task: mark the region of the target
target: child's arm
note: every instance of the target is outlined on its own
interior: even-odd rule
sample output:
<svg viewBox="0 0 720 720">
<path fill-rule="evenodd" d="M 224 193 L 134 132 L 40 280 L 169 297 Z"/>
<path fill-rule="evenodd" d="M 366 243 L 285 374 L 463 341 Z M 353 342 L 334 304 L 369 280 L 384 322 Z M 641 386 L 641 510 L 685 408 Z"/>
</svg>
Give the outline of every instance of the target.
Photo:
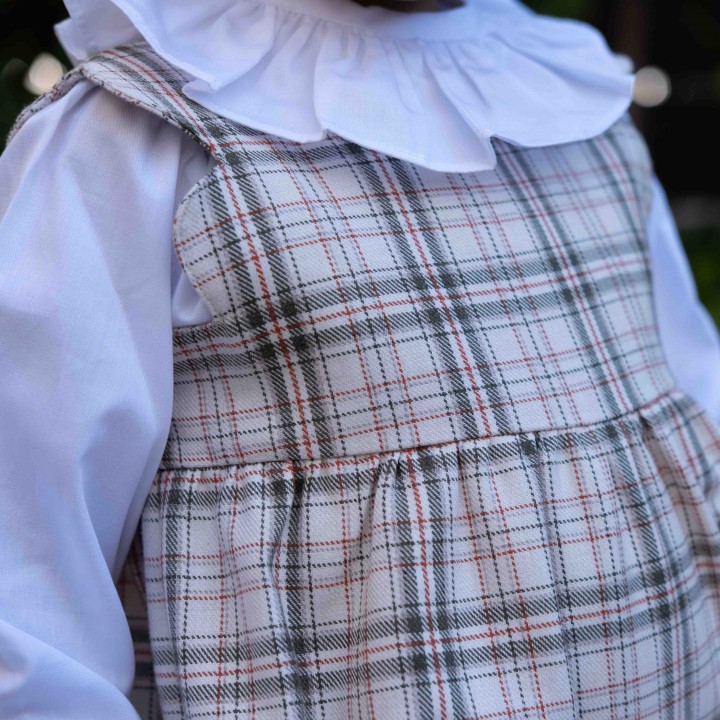
<svg viewBox="0 0 720 720">
<path fill-rule="evenodd" d="M 652 268 L 655 305 L 660 334 L 667 361 L 679 388 L 696 400 L 716 421 L 720 423 L 720 335 L 706 309 L 699 301 L 695 284 L 666 196 L 659 182 L 655 180 L 653 191 L 653 201 L 648 222 L 648 239 Z"/>
<path fill-rule="evenodd" d="M 125 696 L 133 679 L 133 653 L 127 625 L 113 582 L 123 560 L 166 440 L 172 407 L 171 228 L 184 143 L 192 143 L 180 131 L 83 81 L 64 96 L 28 119 L 0 159 L 0 719 L 126 720 L 137 716 Z"/>
</svg>

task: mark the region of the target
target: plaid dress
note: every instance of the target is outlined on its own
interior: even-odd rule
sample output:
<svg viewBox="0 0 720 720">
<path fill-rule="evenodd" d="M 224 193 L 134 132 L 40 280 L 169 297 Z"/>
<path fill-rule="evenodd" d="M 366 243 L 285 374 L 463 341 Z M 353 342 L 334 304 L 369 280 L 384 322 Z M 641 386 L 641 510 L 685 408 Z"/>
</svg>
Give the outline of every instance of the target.
<svg viewBox="0 0 720 720">
<path fill-rule="evenodd" d="M 656 329 L 644 231 L 653 173 L 643 141 L 626 117 L 595 139 L 547 148 L 523 149 L 496 140 L 497 166 L 490 172 L 459 174 L 436 173 L 333 136 L 302 145 L 231 123 L 183 97 L 184 75 L 141 44 L 101 53 L 71 73 L 34 111 L 85 77 L 191 133 L 215 159 L 215 167 L 184 199 L 176 215 L 174 243 L 183 267 L 213 313 L 211 322 L 174 331 L 174 412 L 167 448 L 142 518 L 142 537 L 119 584 L 135 634 L 139 666 L 134 698 L 143 717 L 318 720 L 406 718 L 416 720 L 672 718 L 687 720 L 720 716 L 720 431 L 691 399 L 676 390 L 664 361 Z"/>
</svg>

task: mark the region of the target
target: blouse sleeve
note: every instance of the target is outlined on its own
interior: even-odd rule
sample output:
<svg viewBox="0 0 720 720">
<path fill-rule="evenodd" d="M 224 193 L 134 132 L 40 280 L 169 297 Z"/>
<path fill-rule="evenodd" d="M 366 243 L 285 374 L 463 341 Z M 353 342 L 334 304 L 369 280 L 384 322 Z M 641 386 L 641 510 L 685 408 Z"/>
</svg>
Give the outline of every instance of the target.
<svg viewBox="0 0 720 720">
<path fill-rule="evenodd" d="M 652 204 L 647 227 L 656 314 L 662 344 L 668 364 L 678 387 L 689 395 L 716 420 L 720 423 L 720 336 L 713 321 L 699 300 L 693 277 L 665 194 L 659 181 L 655 178 Z"/>
<path fill-rule="evenodd" d="M 175 318 L 174 303 L 185 299 L 184 319 L 189 322 L 206 320 L 202 303 L 187 294 L 188 281 L 175 270 L 171 239 L 172 219 L 180 196 L 207 169 L 207 160 L 191 137 L 83 80 L 60 99 L 29 118 L 0 157 L 0 643 L 0 718 L 15 719 L 129 720 L 137 717 L 126 696 L 133 678 L 133 651 L 127 623 L 114 585 L 166 442 L 172 407 L 172 325 Z"/>
</svg>

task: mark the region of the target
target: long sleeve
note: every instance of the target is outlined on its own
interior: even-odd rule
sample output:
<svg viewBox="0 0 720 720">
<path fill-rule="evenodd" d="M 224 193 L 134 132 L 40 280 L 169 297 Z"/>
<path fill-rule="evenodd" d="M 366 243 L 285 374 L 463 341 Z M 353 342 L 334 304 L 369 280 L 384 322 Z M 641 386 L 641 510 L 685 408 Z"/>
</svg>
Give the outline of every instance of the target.
<svg viewBox="0 0 720 720">
<path fill-rule="evenodd" d="M 653 288 L 657 320 L 662 344 L 668 364 L 678 386 L 706 410 L 716 421 L 720 423 L 720 335 L 710 316 L 698 298 L 694 281 L 666 196 L 657 178 L 654 182 L 652 205 L 648 221 L 647 232 L 653 277 Z"/>
<path fill-rule="evenodd" d="M 204 321 L 206 311 L 178 269 L 171 243 L 172 220 L 179 198 L 207 168 L 207 157 L 180 131 L 84 81 L 27 121 L 0 158 L 0 718 L 123 720 L 137 717 L 126 697 L 133 677 L 133 652 L 127 624 L 114 585 L 166 441 L 172 409 L 172 325 Z"/>
</svg>

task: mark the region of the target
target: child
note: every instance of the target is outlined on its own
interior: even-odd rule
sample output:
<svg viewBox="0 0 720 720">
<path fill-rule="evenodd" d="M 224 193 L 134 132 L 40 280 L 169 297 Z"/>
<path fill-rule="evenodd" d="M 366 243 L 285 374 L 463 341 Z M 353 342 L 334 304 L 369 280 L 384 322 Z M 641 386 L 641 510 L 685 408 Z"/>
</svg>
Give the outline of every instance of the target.
<svg viewBox="0 0 720 720">
<path fill-rule="evenodd" d="M 717 336 L 696 300 L 671 218 L 640 137 L 626 116 L 632 83 L 591 28 L 535 15 L 513 0 L 470 0 L 456 9 L 364 7 L 349 0 L 223 0 L 190 4 L 174 0 L 74 2 L 59 35 L 79 66 L 21 116 L 0 163 L 1 363 L 0 718 L 174 718 L 711 718 L 720 704 L 720 506 L 720 368 Z M 143 569 L 152 663 L 136 634 L 138 691 L 151 665 L 158 699 L 131 692 L 134 665 L 126 557 L 141 516 Z"/>
</svg>

